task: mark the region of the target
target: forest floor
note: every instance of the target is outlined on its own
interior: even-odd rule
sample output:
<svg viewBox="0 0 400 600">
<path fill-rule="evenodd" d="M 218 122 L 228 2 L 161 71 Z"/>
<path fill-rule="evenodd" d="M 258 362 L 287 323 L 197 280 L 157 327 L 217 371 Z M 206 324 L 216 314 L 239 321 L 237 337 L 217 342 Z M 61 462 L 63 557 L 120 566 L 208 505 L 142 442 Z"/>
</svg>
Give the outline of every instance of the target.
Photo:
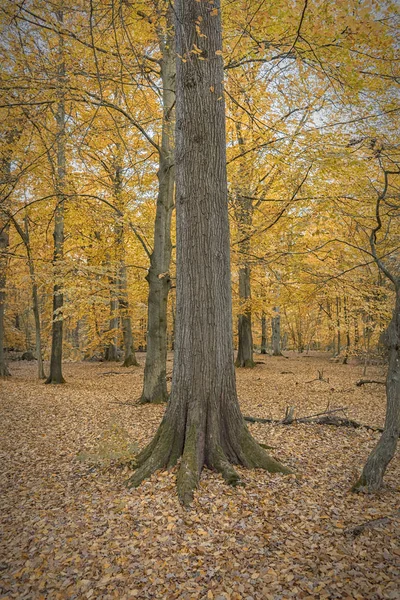
<svg viewBox="0 0 400 600">
<path fill-rule="evenodd" d="M 115 466 L 118 456 L 151 440 L 165 408 L 124 404 L 140 396 L 144 356 L 139 354 L 142 367 L 125 369 L 111 363 L 66 363 L 65 368 L 66 386 L 47 386 L 35 380 L 36 363 L 11 362 L 12 379 L 0 383 L 1 415 L 0 477 L 1 481 L 0 598 L 24 600 L 93 599 L 202 599 L 206 600 L 361 599 L 400 599 L 400 463 L 398 454 L 387 471 L 384 489 L 376 495 L 353 494 L 348 491 L 380 434 L 368 430 L 307 424 L 279 425 L 253 423 L 249 427 L 258 440 L 275 448 L 270 453 L 295 469 L 299 477 L 239 469 L 246 487 L 229 488 L 217 474 L 205 470 L 191 510 L 181 508 L 175 493 L 175 471 L 158 473 L 136 490 L 127 490 L 124 485 L 130 471 Z M 369 425 L 383 426 L 385 406 L 384 387 L 376 384 L 355 387 L 362 374 L 362 366 L 333 363 L 324 355 L 303 356 L 291 354 L 289 359 L 257 356 L 258 365 L 251 371 L 237 370 L 238 391 L 244 415 L 282 419 L 287 405 L 295 405 L 298 416 L 321 412 L 326 408 L 347 407 L 347 417 Z M 387 521 L 370 524 L 357 535 L 350 530 L 361 523 L 388 516 Z M 369 367 L 368 379 L 383 379 L 384 367 Z M 325 381 L 312 381 L 322 368 Z"/>
</svg>

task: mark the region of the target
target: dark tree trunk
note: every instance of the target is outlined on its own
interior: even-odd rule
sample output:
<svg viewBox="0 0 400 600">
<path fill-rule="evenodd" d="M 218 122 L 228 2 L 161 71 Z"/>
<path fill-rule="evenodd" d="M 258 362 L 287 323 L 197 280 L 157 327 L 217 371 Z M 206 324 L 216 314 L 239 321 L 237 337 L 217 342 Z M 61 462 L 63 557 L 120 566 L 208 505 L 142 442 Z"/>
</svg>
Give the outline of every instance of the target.
<svg viewBox="0 0 400 600">
<path fill-rule="evenodd" d="M 264 312 L 262 313 L 261 322 L 261 354 L 267 354 L 267 331 L 266 316 Z"/>
<path fill-rule="evenodd" d="M 165 33 L 159 32 L 159 43 L 162 54 L 161 65 L 161 74 L 163 90 L 163 114 L 161 146 L 159 153 L 159 166 L 158 177 L 159 183 L 154 230 L 154 246 L 150 259 L 150 267 L 146 278 L 149 284 L 147 346 L 143 387 L 140 403 L 165 403 L 168 397 L 166 378 L 167 340 L 167 310 L 168 296 L 171 285 L 170 272 L 169 274 L 172 248 L 171 239 L 171 220 L 174 202 L 175 164 L 174 166 L 174 116 L 175 94 L 175 56 L 173 22 L 173 11 L 170 5 L 167 10 L 167 20 Z"/>
<path fill-rule="evenodd" d="M 190 504 L 204 465 L 220 471 L 229 483 L 236 484 L 240 480 L 231 463 L 283 472 L 290 471 L 269 456 L 250 435 L 240 412 L 237 396 L 233 361 L 229 231 L 227 197 L 225 119 L 223 92 L 223 71 L 220 2 L 216 0 L 212 5 L 194 0 L 176 0 L 177 78 L 176 132 L 177 216 L 177 308 L 174 367 L 171 395 L 164 418 L 152 442 L 137 457 L 138 470 L 130 480 L 130 486 L 137 486 L 145 478 L 158 469 L 172 466 L 181 458 L 177 479 L 178 496 L 183 504 Z M 204 37 L 197 36 L 199 26 Z M 195 54 L 190 50 L 199 47 Z"/>
<path fill-rule="evenodd" d="M 62 372 L 63 328 L 63 307 L 64 303 L 62 274 L 62 268 L 64 249 L 64 215 L 65 193 L 66 163 L 66 141 L 65 118 L 65 71 L 63 37 L 60 32 L 59 39 L 58 58 L 60 62 L 58 68 L 58 99 L 56 117 L 57 130 L 56 137 L 57 160 L 56 173 L 56 190 L 57 204 L 54 214 L 54 228 L 53 237 L 54 241 L 53 262 L 53 275 L 54 279 L 53 292 L 53 306 L 52 339 L 50 365 L 50 371 L 46 384 L 60 384 L 65 383 Z M 63 24 L 63 10 L 56 12 L 58 22 L 61 28 Z"/>
<path fill-rule="evenodd" d="M 272 356 L 282 356 L 281 347 L 281 339 L 280 316 L 280 307 L 274 307 L 275 316 L 271 319 L 272 337 Z"/>
</svg>

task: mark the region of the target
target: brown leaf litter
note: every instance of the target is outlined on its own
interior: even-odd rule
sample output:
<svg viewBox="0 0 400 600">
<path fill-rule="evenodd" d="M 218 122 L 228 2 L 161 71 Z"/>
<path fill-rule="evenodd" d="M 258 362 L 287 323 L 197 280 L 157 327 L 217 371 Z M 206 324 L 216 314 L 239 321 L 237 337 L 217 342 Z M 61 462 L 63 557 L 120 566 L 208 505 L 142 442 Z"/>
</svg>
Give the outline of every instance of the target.
<svg viewBox="0 0 400 600">
<path fill-rule="evenodd" d="M 21 600 L 102 599 L 262 600 L 307 599 L 400 599 L 399 489 L 400 471 L 398 454 L 388 469 L 383 490 L 378 495 L 354 495 L 348 491 L 380 433 L 367 430 L 304 424 L 249 424 L 250 429 L 259 441 L 274 447 L 270 452 L 297 471 L 299 478 L 240 469 L 246 487 L 229 488 L 218 475 L 205 470 L 191 511 L 184 510 L 178 503 L 175 488 L 175 471 L 158 473 L 134 491 L 123 487 L 130 470 L 117 467 L 131 450 L 142 446 L 152 437 L 163 414 L 163 407 L 122 405 L 140 396 L 143 369 L 114 367 L 110 375 L 110 364 L 66 363 L 66 386 L 46 386 L 35 380 L 35 365 L 11 363 L 12 379 L 0 383 L 1 412 L 1 515 L 0 598 Z M 287 405 L 296 406 L 296 416 L 316 413 L 328 407 L 348 406 L 347 417 L 369 425 L 383 426 L 385 405 L 383 385 L 355 386 L 362 375 L 361 366 L 333 364 L 324 356 L 303 357 L 293 354 L 288 358 L 259 357 L 254 370 L 237 370 L 238 390 L 244 415 L 282 419 Z M 368 378 L 383 379 L 382 367 L 370 367 Z M 351 530 L 369 520 L 378 520 L 354 535 Z M 318 370 L 324 369 L 324 380 L 312 381 Z"/>
</svg>

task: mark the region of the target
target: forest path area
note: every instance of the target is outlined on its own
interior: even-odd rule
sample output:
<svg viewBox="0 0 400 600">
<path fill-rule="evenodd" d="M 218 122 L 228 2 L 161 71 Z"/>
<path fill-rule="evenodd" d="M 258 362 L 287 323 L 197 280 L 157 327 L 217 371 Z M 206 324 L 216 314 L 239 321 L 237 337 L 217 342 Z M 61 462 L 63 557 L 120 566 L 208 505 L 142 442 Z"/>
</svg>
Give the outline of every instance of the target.
<svg viewBox="0 0 400 600">
<path fill-rule="evenodd" d="M 0 477 L 1 483 L 0 598 L 24 600 L 95 599 L 129 600 L 134 598 L 227 600 L 340 599 L 399 599 L 400 563 L 400 475 L 399 452 L 388 469 L 383 490 L 375 496 L 348 493 L 380 434 L 369 430 L 311 424 L 248 424 L 257 441 L 273 447 L 269 452 L 296 471 L 299 477 L 239 469 L 246 486 L 230 489 L 218 475 L 205 470 L 191 510 L 184 510 L 176 500 L 175 471 L 156 474 L 137 489 L 127 490 L 124 484 L 131 470 L 115 465 L 131 448 L 138 449 L 151 439 L 164 412 L 163 406 L 129 404 L 140 396 L 145 355 L 138 355 L 141 367 L 124 369 L 112 363 L 65 363 L 66 386 L 45 385 L 36 380 L 36 363 L 10 362 L 11 379 L 0 382 Z M 251 370 L 237 370 L 238 392 L 244 416 L 282 419 L 287 406 L 294 406 L 299 417 L 345 406 L 347 418 L 382 428 L 385 411 L 385 387 L 379 384 L 355 385 L 362 376 L 363 366 L 336 364 L 323 355 L 298 355 L 289 353 L 289 359 L 257 355 L 257 366 Z M 384 367 L 369 367 L 367 379 L 384 380 Z M 388 516 L 383 522 L 370 524 L 357 533 L 351 530 L 360 524 Z"/>
</svg>

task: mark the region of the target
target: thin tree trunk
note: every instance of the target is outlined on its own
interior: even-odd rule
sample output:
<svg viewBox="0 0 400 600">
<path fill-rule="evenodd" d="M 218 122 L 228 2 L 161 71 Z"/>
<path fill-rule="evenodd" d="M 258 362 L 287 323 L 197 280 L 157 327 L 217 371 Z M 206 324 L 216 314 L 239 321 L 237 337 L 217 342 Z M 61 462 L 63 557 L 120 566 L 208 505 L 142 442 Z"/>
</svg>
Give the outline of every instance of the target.
<svg viewBox="0 0 400 600">
<path fill-rule="evenodd" d="M 375 212 L 376 226 L 370 233 L 370 242 L 371 252 L 378 267 L 380 275 L 384 274 L 393 284 L 396 296 L 392 318 L 386 331 L 383 340 L 388 350 L 389 361 L 386 382 L 386 413 L 384 429 L 381 438 L 369 456 L 359 479 L 353 487 L 353 491 L 364 491 L 373 492 L 379 490 L 382 485 L 385 472 L 395 454 L 400 432 L 400 287 L 399 262 L 395 260 L 389 266 L 378 256 L 377 247 L 377 234 L 382 228 L 382 220 L 380 212 L 380 205 L 385 199 L 389 186 L 389 175 L 398 174 L 385 170 L 379 158 L 379 164 L 384 174 L 384 182 L 383 191 L 378 195 Z M 394 252 L 391 258 L 399 258 Z M 389 230 L 385 234 L 385 240 L 388 236 Z"/>
<path fill-rule="evenodd" d="M 343 364 L 347 364 L 349 359 L 350 349 L 351 344 L 350 333 L 350 326 L 347 305 L 347 301 L 346 297 L 344 297 L 343 302 L 344 317 L 346 332 L 346 346 L 345 355 L 343 359 Z"/>
<path fill-rule="evenodd" d="M 396 290 L 396 303 L 392 318 L 385 335 L 384 340 L 389 352 L 389 359 L 386 383 L 387 404 L 384 431 L 376 446 L 369 456 L 359 479 L 353 487 L 353 491 L 364 491 L 373 492 L 379 490 L 382 485 L 384 474 L 395 453 L 400 432 L 400 280 Z"/>
<path fill-rule="evenodd" d="M 6 285 L 6 274 L 8 259 L 7 254 L 9 243 L 9 225 L 6 221 L 7 217 L 5 214 L 4 217 L 0 219 L 0 224 L 1 228 L 0 233 L 0 377 L 4 378 L 11 376 L 7 366 L 4 347 L 5 331 L 4 320 L 6 293 L 5 289 Z"/>
<path fill-rule="evenodd" d="M 167 310 L 168 296 L 171 285 L 170 266 L 172 248 L 171 239 L 171 220 L 174 203 L 175 168 L 174 161 L 174 116 L 175 94 L 175 76 L 176 72 L 172 6 L 168 5 L 167 13 L 166 32 L 159 31 L 159 44 L 162 52 L 161 67 L 161 75 L 163 91 L 163 116 L 161 145 L 159 155 L 159 170 L 157 174 L 159 183 L 154 230 L 154 246 L 150 258 L 150 267 L 146 278 L 149 285 L 147 331 L 147 344 L 143 388 L 139 403 L 165 403 L 168 397 L 166 378 L 167 340 Z"/>
<path fill-rule="evenodd" d="M 251 320 L 252 318 L 250 305 L 251 299 L 250 269 L 249 264 L 239 268 L 239 300 L 246 305 L 238 316 L 238 351 L 235 366 L 240 367 L 251 368 L 255 366 L 253 358 L 253 350 L 252 327 Z"/>
<path fill-rule="evenodd" d="M 29 232 L 28 219 L 25 214 L 24 223 L 25 227 L 23 240 L 27 251 L 28 265 L 30 275 L 32 290 L 32 309 L 34 317 L 35 327 L 35 350 L 38 363 L 38 379 L 45 379 L 46 377 L 44 370 L 41 340 L 41 330 L 40 315 L 38 293 L 34 263 L 32 257 Z"/>
<path fill-rule="evenodd" d="M 109 278 L 110 286 L 110 309 L 109 330 L 111 333 L 111 338 L 106 347 L 104 357 L 106 361 L 113 362 L 117 362 L 119 358 L 118 355 L 118 339 L 119 317 L 119 303 L 118 282 L 115 278 L 110 276 Z"/>
<path fill-rule="evenodd" d="M 56 140 L 57 156 L 56 179 L 56 191 L 57 203 L 54 215 L 54 228 L 53 237 L 54 241 L 53 262 L 53 276 L 54 280 L 53 293 L 53 310 L 51 356 L 50 361 L 50 371 L 46 384 L 60 384 L 65 383 L 62 373 L 63 327 L 63 307 L 64 303 L 62 267 L 64 251 L 64 230 L 66 159 L 65 99 L 65 69 L 63 36 L 60 32 L 59 39 L 58 58 L 59 62 L 58 69 L 58 98 L 56 118 L 57 127 Z M 59 26 L 63 27 L 63 10 L 58 10 L 56 15 Z"/>
<path fill-rule="evenodd" d="M 10 197 L 12 190 L 11 164 L 13 148 L 22 134 L 23 127 L 21 123 L 17 123 L 11 130 L 7 131 L 0 141 L 2 143 L 0 146 L 0 201 L 0 377 L 4 378 L 10 376 L 6 360 L 5 351 L 5 325 L 4 321 L 6 298 L 6 287 L 8 260 L 10 217 Z"/>
<path fill-rule="evenodd" d="M 171 395 L 163 420 L 152 442 L 137 457 L 138 470 L 130 480 L 130 486 L 136 486 L 157 469 L 173 466 L 182 456 L 177 477 L 178 496 L 184 505 L 190 504 L 204 465 L 220 471 L 227 482 L 234 485 L 240 480 L 231 463 L 277 471 L 290 472 L 287 468 L 268 456 L 250 434 L 240 412 L 237 396 L 233 360 L 229 231 L 226 168 L 225 110 L 223 95 L 223 71 L 220 2 L 215 0 L 211 11 L 208 3 L 191 0 L 176 0 L 177 72 L 176 164 L 177 168 L 177 312 L 174 367 Z M 200 45 L 199 55 L 190 51 Z M 197 32 L 199 27 L 204 37 L 199 38 Z"/>
<path fill-rule="evenodd" d="M 123 336 L 124 356 L 123 367 L 138 366 L 138 362 L 136 358 L 134 346 L 134 340 L 132 330 L 131 319 L 129 313 L 129 305 L 127 283 L 127 268 L 124 260 L 121 260 L 119 267 L 120 272 L 119 279 L 119 307 L 121 322 Z"/>
<path fill-rule="evenodd" d="M 139 366 L 135 355 L 133 334 L 129 309 L 127 270 L 125 260 L 124 222 L 123 217 L 125 207 L 122 195 L 123 189 L 123 181 L 122 177 L 123 171 L 123 155 L 121 151 L 121 144 L 117 141 L 116 148 L 116 154 L 115 169 L 113 175 L 113 180 L 115 200 L 118 213 L 115 226 L 116 250 L 118 265 L 118 298 L 119 312 L 123 336 L 124 358 L 122 366 L 126 367 L 133 366 Z"/>
<path fill-rule="evenodd" d="M 266 316 L 263 310 L 261 320 L 261 354 L 267 354 L 267 333 Z"/>
<path fill-rule="evenodd" d="M 237 367 L 253 368 L 255 365 L 253 358 L 252 321 L 251 304 L 251 269 L 249 263 L 250 242 L 253 218 L 253 207 L 251 199 L 243 195 L 238 191 L 235 204 L 235 211 L 238 228 L 239 240 L 238 244 L 240 265 L 239 268 L 239 296 L 240 310 L 238 318 L 238 351 L 235 363 Z M 244 149 L 244 141 L 239 122 L 236 127 L 239 148 Z M 241 172 L 242 184 L 246 177 L 245 173 Z"/>
<path fill-rule="evenodd" d="M 340 315 L 340 298 L 336 296 L 336 312 L 337 340 L 337 351 L 336 356 L 340 356 L 341 350 L 341 336 Z"/>
</svg>

